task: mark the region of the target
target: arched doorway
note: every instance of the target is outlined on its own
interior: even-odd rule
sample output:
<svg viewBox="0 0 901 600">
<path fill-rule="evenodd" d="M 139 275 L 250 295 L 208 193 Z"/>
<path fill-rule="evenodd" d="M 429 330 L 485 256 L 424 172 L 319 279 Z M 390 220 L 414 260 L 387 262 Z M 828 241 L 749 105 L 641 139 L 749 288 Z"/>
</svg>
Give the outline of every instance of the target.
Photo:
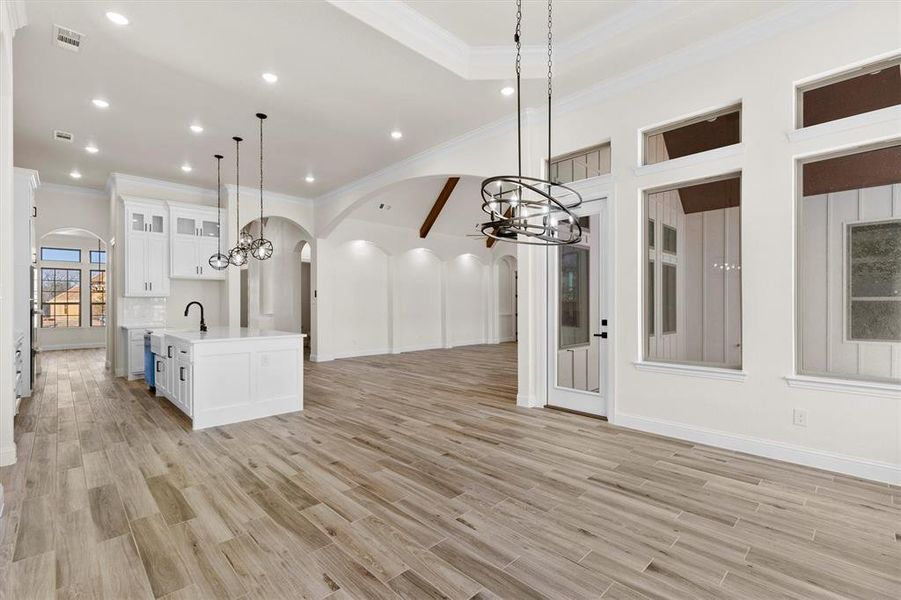
<svg viewBox="0 0 901 600">
<path fill-rule="evenodd" d="M 63 228 L 49 231 L 38 239 L 33 279 L 32 298 L 35 318 L 33 325 L 33 348 L 40 351 L 68 349 L 103 348 L 107 346 L 108 298 L 109 274 L 107 268 L 107 244 L 100 236 L 88 230 L 77 228 Z"/>
<path fill-rule="evenodd" d="M 518 275 L 516 258 L 511 255 L 505 255 L 500 258 L 497 263 L 496 280 L 497 288 L 497 313 L 496 322 L 498 342 L 514 342 L 518 340 L 518 296 L 517 285 Z"/>
<path fill-rule="evenodd" d="M 265 237 L 273 243 L 274 251 L 272 257 L 265 261 L 249 260 L 247 268 L 241 269 L 240 294 L 240 324 L 244 327 L 306 333 L 305 348 L 309 349 L 314 343 L 311 313 L 312 307 L 311 263 L 313 247 L 312 236 L 292 220 L 283 217 L 271 216 L 264 219 Z M 259 236 L 260 222 L 258 218 L 246 226 L 254 238 Z"/>
</svg>

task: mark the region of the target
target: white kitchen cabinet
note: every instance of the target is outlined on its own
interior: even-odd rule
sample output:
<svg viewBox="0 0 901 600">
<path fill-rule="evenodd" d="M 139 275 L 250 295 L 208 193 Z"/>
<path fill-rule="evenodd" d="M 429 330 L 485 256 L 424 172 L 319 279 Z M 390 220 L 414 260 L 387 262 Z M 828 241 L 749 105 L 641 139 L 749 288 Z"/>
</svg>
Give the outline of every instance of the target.
<svg viewBox="0 0 901 600">
<path fill-rule="evenodd" d="M 207 332 L 166 330 L 164 350 L 173 345 L 172 376 L 168 399 L 191 419 L 194 430 L 296 411 L 303 409 L 303 336 L 296 333 L 242 328 L 212 327 Z"/>
<path fill-rule="evenodd" d="M 125 200 L 126 223 L 125 228 L 124 262 L 125 266 L 125 296 L 161 297 L 169 295 L 169 236 L 168 225 L 169 221 L 167 207 L 162 204 L 157 205 Z"/>
<path fill-rule="evenodd" d="M 192 371 L 192 364 L 190 356 L 190 346 L 177 345 L 174 352 L 173 388 L 174 392 L 171 397 L 174 404 L 188 416 L 192 416 L 192 403 L 193 389 L 191 373 Z"/>
<path fill-rule="evenodd" d="M 171 248 L 171 276 L 175 278 L 213 280 L 225 280 L 225 271 L 218 271 L 209 266 L 209 258 L 219 250 L 219 224 L 217 220 L 217 209 L 202 207 L 187 207 L 170 203 L 170 218 L 172 223 Z"/>
</svg>

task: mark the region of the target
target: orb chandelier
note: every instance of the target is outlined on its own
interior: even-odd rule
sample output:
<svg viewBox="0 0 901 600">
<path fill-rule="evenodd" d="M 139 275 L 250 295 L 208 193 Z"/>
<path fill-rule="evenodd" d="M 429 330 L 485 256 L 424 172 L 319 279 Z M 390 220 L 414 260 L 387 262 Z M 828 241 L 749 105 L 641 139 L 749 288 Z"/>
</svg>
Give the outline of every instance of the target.
<svg viewBox="0 0 901 600">
<path fill-rule="evenodd" d="M 222 253 L 221 242 L 221 161 L 224 157 L 220 154 L 213 155 L 217 161 L 217 252 L 210 257 L 208 262 L 213 269 L 218 270 L 225 270 L 229 264 L 229 256 Z"/>
<path fill-rule="evenodd" d="M 268 116 L 263 113 L 256 113 L 256 117 L 259 119 L 260 127 L 260 175 L 259 179 L 260 201 L 260 220 L 259 224 L 260 230 L 260 237 L 252 242 L 250 246 L 250 252 L 253 257 L 259 260 L 267 260 L 273 255 L 273 246 L 272 242 L 264 238 L 263 199 L 264 201 L 263 184 L 263 122 Z"/>
<path fill-rule="evenodd" d="M 237 244 L 229 252 L 229 262 L 232 266 L 241 267 L 247 264 L 249 247 L 252 242 L 252 238 L 247 230 L 240 228 L 240 188 L 239 177 L 240 173 L 239 150 L 240 142 L 244 140 L 240 137 L 236 136 L 232 138 L 235 142 L 236 146 L 236 219 Z"/>
<path fill-rule="evenodd" d="M 489 217 L 489 221 L 477 225 L 483 235 L 497 240 L 530 245 L 569 245 L 581 241 L 582 229 L 578 219 L 572 211 L 582 204 L 581 195 L 571 187 L 550 181 L 552 125 L 551 101 L 552 97 L 552 0 L 548 0 L 547 90 L 548 104 L 547 179 L 526 176 L 522 174 L 521 66 L 521 33 L 522 13 L 521 0 L 517 0 L 514 40 L 516 48 L 517 142 L 518 171 L 516 175 L 500 175 L 487 178 L 481 183 L 482 209 Z"/>
</svg>

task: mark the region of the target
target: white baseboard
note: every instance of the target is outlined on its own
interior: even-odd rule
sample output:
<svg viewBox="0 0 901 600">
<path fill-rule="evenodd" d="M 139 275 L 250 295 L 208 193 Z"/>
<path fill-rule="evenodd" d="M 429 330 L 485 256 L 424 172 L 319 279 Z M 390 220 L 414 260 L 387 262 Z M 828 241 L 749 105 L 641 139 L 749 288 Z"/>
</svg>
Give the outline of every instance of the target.
<svg viewBox="0 0 901 600">
<path fill-rule="evenodd" d="M 508 337 L 499 338 L 494 342 L 497 343 L 504 343 L 517 341 L 515 336 L 506 336 Z"/>
<path fill-rule="evenodd" d="M 14 464 L 17 460 L 17 450 L 15 444 L 0 449 L 0 466 L 5 466 Z"/>
<path fill-rule="evenodd" d="M 338 352 L 333 355 L 334 359 L 350 358 L 379 355 L 390 354 L 390 349 L 386 348 L 377 348 L 375 349 L 361 350 L 346 352 Z"/>
<path fill-rule="evenodd" d="M 876 461 L 844 455 L 752 437 L 695 427 L 684 424 L 617 412 L 613 421 L 615 425 L 689 441 L 746 453 L 773 459 L 817 468 L 901 486 L 901 465 Z"/>
<path fill-rule="evenodd" d="M 485 339 L 481 338 L 480 339 L 470 340 L 455 340 L 450 343 L 446 348 L 450 348 L 466 346 L 473 345 L 481 345 L 486 344 Z"/>
<path fill-rule="evenodd" d="M 39 352 L 63 350 L 88 349 L 101 348 L 107 347 L 106 346 L 105 342 L 86 342 L 84 343 L 58 344 L 46 345 L 41 346 L 38 350 Z"/>
<path fill-rule="evenodd" d="M 517 394 L 516 398 L 516 402 L 517 406 L 527 408 L 532 408 L 541 406 L 536 400 L 536 399 L 528 395 L 524 394 Z"/>
<path fill-rule="evenodd" d="M 309 358 L 310 362 L 315 362 L 317 363 L 322 362 L 326 362 L 334 360 L 334 357 L 322 354 L 311 354 Z"/>
<path fill-rule="evenodd" d="M 414 345 L 398 347 L 396 347 L 392 350 L 394 354 L 409 352 L 413 352 L 437 349 L 443 349 L 443 344 L 439 342 L 435 344 Z"/>
</svg>

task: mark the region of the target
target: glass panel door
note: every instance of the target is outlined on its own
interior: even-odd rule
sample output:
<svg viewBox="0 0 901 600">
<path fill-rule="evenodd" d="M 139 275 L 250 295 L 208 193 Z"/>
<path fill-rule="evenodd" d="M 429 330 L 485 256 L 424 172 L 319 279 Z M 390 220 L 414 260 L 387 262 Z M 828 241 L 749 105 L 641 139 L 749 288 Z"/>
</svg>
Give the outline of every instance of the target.
<svg viewBox="0 0 901 600">
<path fill-rule="evenodd" d="M 176 234 L 195 236 L 197 228 L 195 219 L 186 217 L 176 217 Z"/>
<path fill-rule="evenodd" d="M 547 405 L 602 416 L 606 415 L 606 362 L 607 338 L 606 231 L 606 200 L 585 203 L 578 214 L 583 229 L 582 242 L 570 246 L 552 247 L 548 249 L 548 394 Z"/>
<path fill-rule="evenodd" d="M 207 237 L 212 237 L 214 238 L 218 236 L 218 223 L 215 221 L 203 220 L 201 226 L 202 232 L 202 236 Z"/>
</svg>

